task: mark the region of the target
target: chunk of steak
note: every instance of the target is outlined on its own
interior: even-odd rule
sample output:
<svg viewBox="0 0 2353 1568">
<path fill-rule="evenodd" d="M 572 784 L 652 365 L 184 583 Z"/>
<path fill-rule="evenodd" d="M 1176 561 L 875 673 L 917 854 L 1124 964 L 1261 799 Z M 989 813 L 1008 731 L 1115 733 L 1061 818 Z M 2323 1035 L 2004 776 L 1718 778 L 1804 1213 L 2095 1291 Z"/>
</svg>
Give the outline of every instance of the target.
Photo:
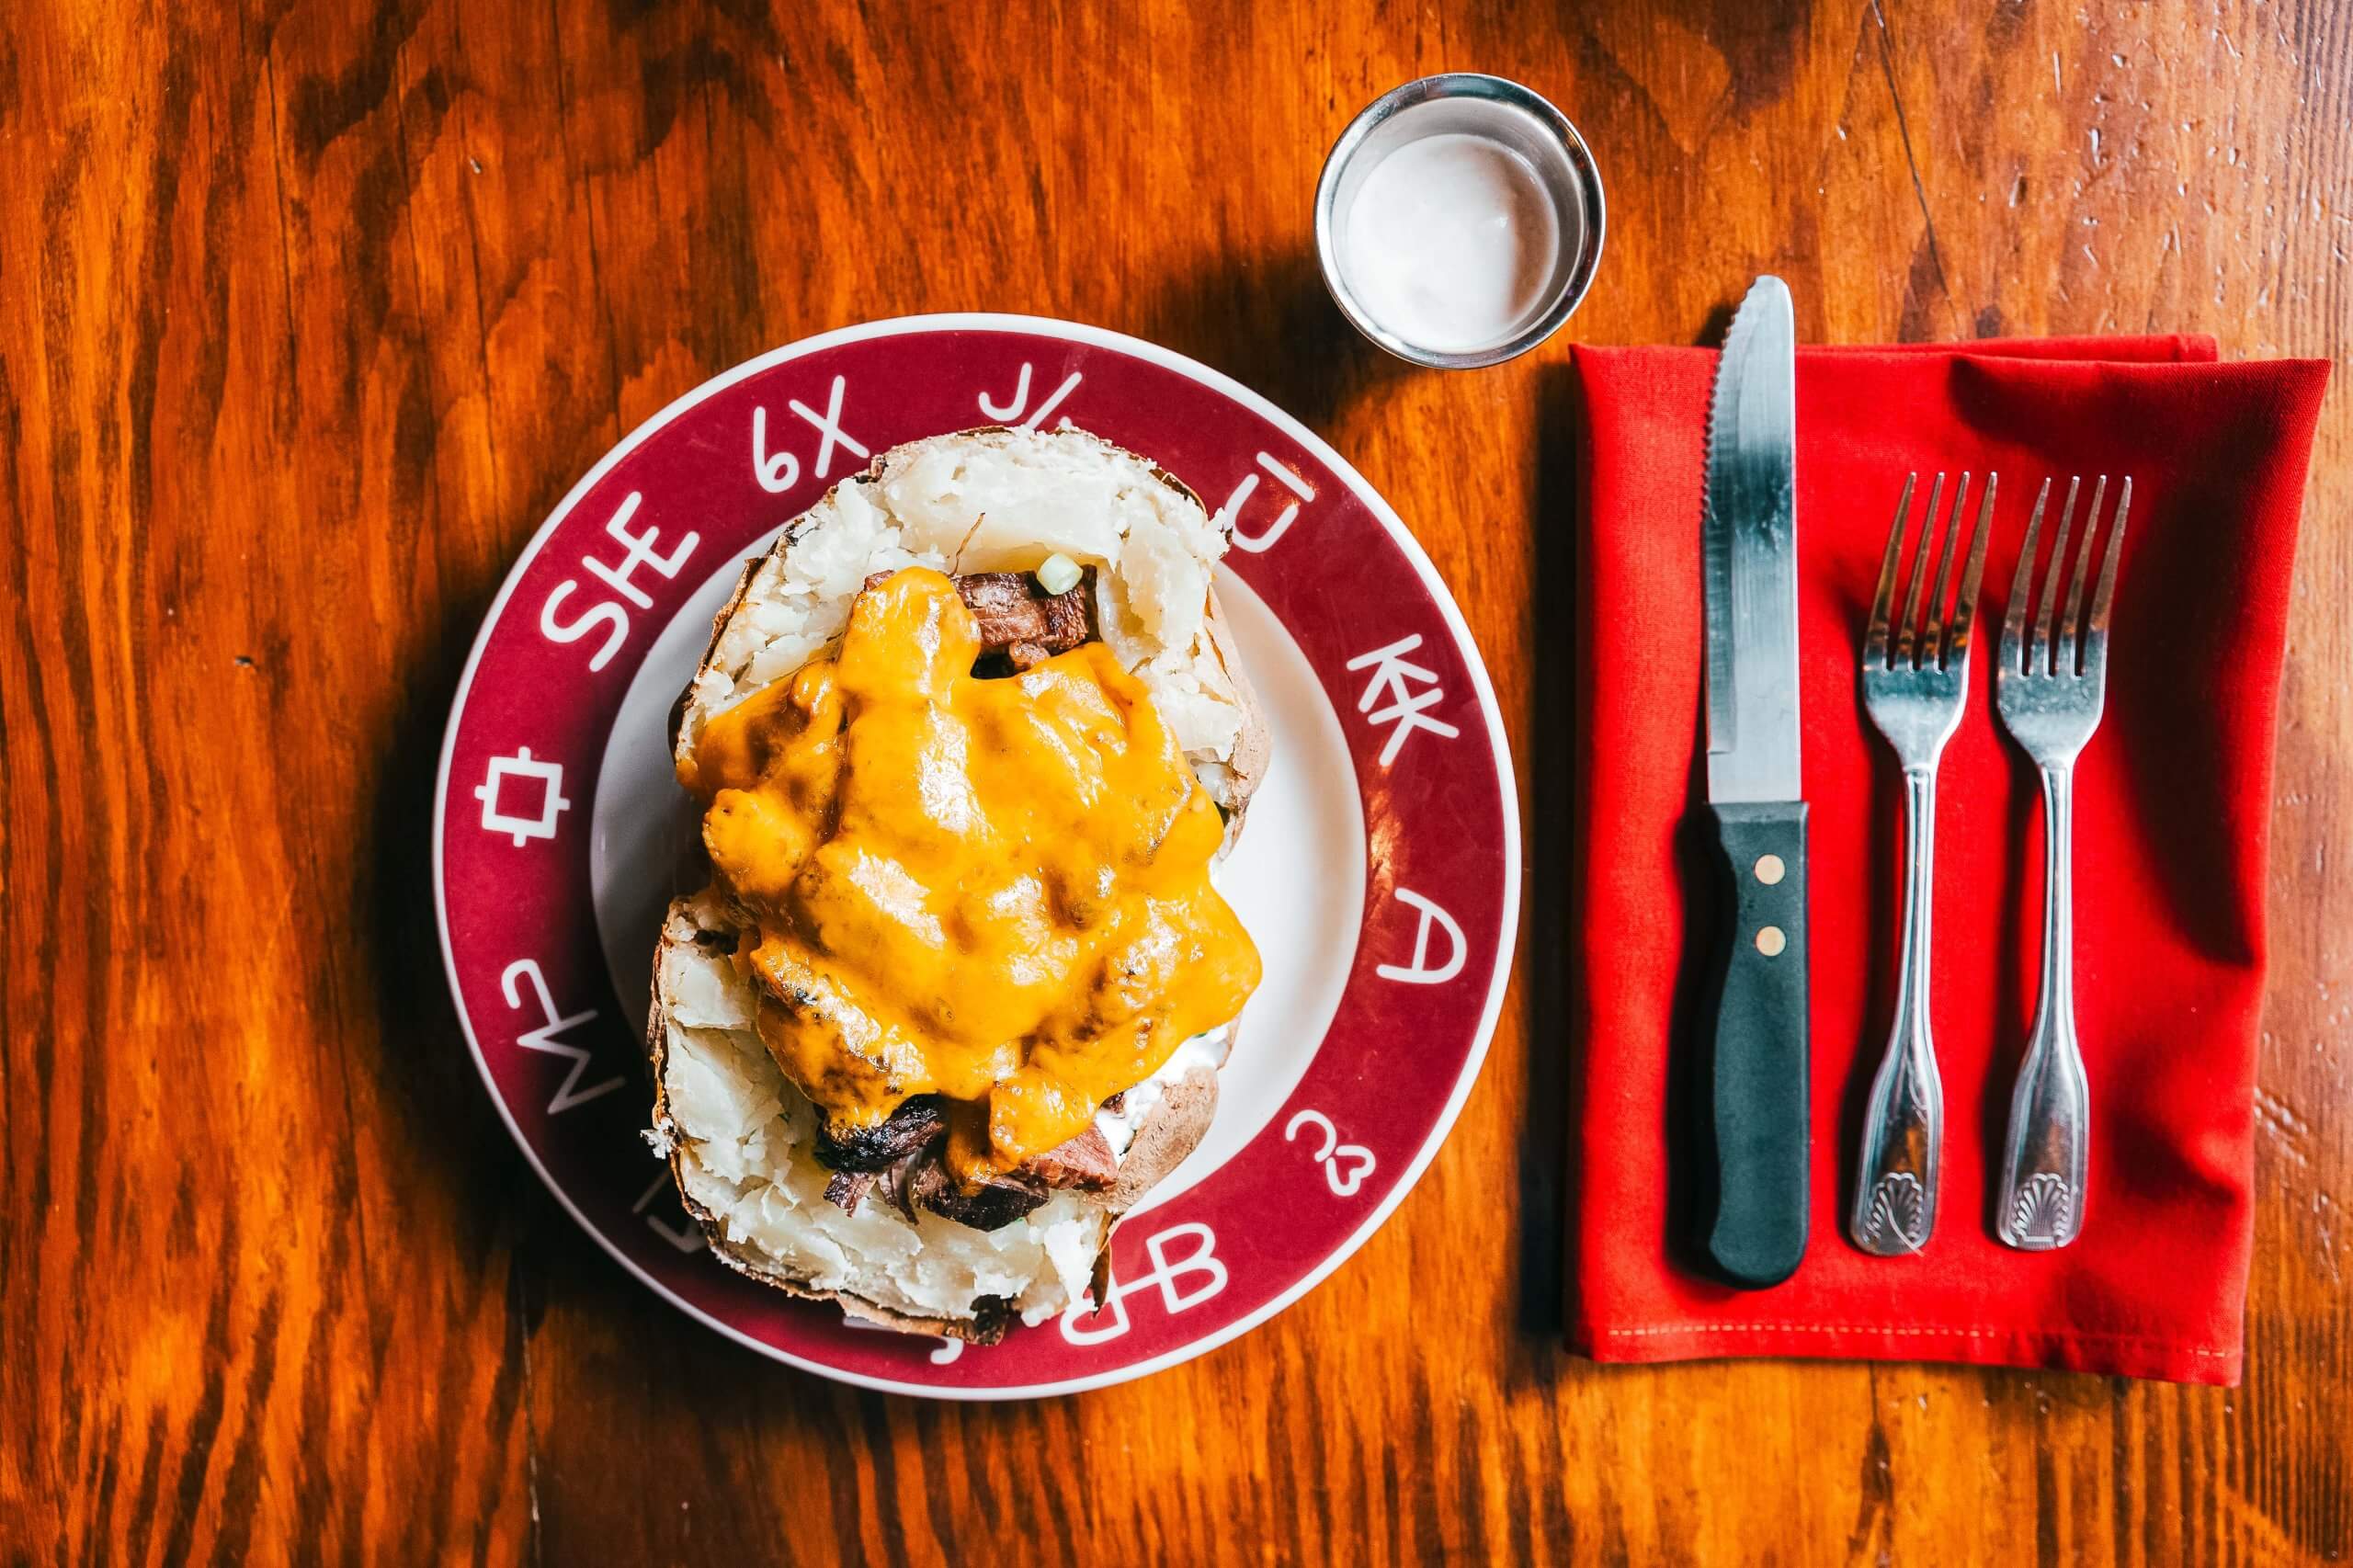
<svg viewBox="0 0 2353 1568">
<path fill-rule="evenodd" d="M 815 1153 L 822 1165 L 838 1171 L 871 1173 L 884 1171 L 931 1142 L 947 1130 L 945 1105 L 939 1096 L 923 1095 L 908 1097 L 879 1125 L 862 1127 L 820 1119 Z"/>
<path fill-rule="evenodd" d="M 1023 1165 L 1023 1174 L 1035 1177 L 1048 1188 L 1074 1188 L 1090 1191 L 1107 1190 L 1117 1181 L 1118 1160 L 1099 1128 L 1091 1123 L 1083 1132 L 1055 1147 L 1033 1156 Z"/>
<path fill-rule="evenodd" d="M 977 1230 L 992 1231 L 1022 1218 L 1044 1203 L 1052 1189 L 1106 1191 L 1117 1184 L 1118 1161 L 1100 1131 L 1093 1125 L 1061 1145 L 1032 1157 L 1020 1170 L 990 1178 L 967 1190 L 947 1170 L 941 1159 L 948 1127 L 945 1100 L 935 1094 L 909 1097 L 879 1125 L 858 1127 L 820 1119 L 815 1149 L 819 1161 L 832 1172 L 823 1196 L 851 1216 L 872 1191 L 914 1222 L 918 1206 Z"/>
<path fill-rule="evenodd" d="M 848 1215 L 854 1217 L 861 1200 L 878 1179 L 877 1173 L 837 1170 L 830 1176 L 824 1194 L 825 1199 L 838 1206 Z"/>
<path fill-rule="evenodd" d="M 1020 1220 L 1045 1202 L 1048 1195 L 1044 1187 L 1021 1176 L 992 1176 L 968 1190 L 960 1187 L 939 1159 L 937 1143 L 915 1154 L 889 1173 L 890 1198 L 912 1223 L 917 1205 L 951 1221 L 986 1233 Z"/>
<path fill-rule="evenodd" d="M 1016 670 L 1026 670 L 1056 653 L 1080 646 L 1095 637 L 1090 612 L 1095 568 L 1087 567 L 1077 585 L 1059 595 L 1047 595 L 1030 574 L 1006 572 L 956 574 L 952 579 L 978 627 L 985 654 L 1006 654 Z M 877 587 L 892 574 L 880 571 L 866 577 L 864 587 Z"/>
</svg>

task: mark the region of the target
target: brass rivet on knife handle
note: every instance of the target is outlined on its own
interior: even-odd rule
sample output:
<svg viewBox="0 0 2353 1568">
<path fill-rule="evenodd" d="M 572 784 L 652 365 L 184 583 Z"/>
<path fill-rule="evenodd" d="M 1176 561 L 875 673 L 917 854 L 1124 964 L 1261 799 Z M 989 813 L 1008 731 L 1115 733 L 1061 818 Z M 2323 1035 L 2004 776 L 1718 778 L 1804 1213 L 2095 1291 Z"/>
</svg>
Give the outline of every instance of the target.
<svg viewBox="0 0 2353 1568">
<path fill-rule="evenodd" d="M 1712 807 L 1733 907 L 1732 934 L 1714 1014 L 1710 1084 L 1718 1188 L 1707 1238 L 1707 1254 L 1728 1280 L 1752 1290 L 1777 1284 L 1796 1269 L 1805 1251 L 1809 1224 L 1810 1106 L 1806 1026 L 1808 994 L 1805 934 L 1805 803 L 1802 801 L 1722 802 Z M 1768 856 L 1784 863 L 1785 876 L 1770 883 L 1753 875 L 1753 867 Z"/>
</svg>

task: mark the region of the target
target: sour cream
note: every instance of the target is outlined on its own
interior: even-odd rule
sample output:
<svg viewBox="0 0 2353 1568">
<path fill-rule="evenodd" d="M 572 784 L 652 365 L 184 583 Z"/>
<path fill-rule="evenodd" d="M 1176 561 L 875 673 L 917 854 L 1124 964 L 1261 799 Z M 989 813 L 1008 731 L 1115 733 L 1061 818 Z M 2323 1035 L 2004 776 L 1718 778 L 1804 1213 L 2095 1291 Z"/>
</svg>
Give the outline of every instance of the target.
<svg viewBox="0 0 2353 1568">
<path fill-rule="evenodd" d="M 1542 306 L 1562 244 L 1555 210 L 1534 167 L 1519 153 L 1476 133 L 1448 131 L 1410 140 L 1387 153 L 1364 177 L 1345 218 L 1340 269 L 1346 286 L 1364 312 L 1405 342 L 1441 353 L 1468 353 L 1507 339 Z"/>
</svg>

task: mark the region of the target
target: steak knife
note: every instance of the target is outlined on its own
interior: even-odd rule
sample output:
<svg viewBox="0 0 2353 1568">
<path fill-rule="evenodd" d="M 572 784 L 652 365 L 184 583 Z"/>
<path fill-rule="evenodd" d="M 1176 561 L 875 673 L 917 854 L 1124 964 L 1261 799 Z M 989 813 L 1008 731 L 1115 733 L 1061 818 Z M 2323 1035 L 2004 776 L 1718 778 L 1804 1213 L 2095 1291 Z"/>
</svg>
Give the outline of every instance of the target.
<svg viewBox="0 0 2353 1568">
<path fill-rule="evenodd" d="M 1802 798 L 1797 671 L 1794 480 L 1794 324 L 1790 291 L 1778 277 L 1756 278 L 1731 323 L 1717 371 L 1709 419 L 1703 543 L 1707 788 L 1732 892 L 1729 948 L 1712 1033 L 1712 1106 L 1719 1195 L 1706 1245 L 1711 1259 L 1733 1283 L 1753 1289 L 1779 1284 L 1795 1270 L 1807 1244 L 1809 1163 L 1805 802 Z"/>
</svg>

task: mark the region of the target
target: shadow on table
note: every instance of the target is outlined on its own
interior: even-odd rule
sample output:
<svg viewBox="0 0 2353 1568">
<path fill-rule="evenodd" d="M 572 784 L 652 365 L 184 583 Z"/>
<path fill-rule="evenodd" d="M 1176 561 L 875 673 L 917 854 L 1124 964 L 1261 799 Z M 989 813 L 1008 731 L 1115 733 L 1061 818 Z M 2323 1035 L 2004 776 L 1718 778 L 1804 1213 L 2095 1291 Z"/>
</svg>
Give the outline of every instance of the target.
<svg viewBox="0 0 2353 1568">
<path fill-rule="evenodd" d="M 1578 683 L 1578 651 L 1585 631 L 1584 586 L 1577 567 L 1582 479 L 1579 458 L 1583 415 L 1576 375 L 1567 364 L 1545 369 L 1539 381 L 1538 450 L 1530 601 L 1534 607 L 1525 771 L 1529 782 L 1527 832 L 1528 942 L 1523 971 L 1528 978 L 1529 1051 L 1518 1165 L 1519 1226 L 1518 1323 L 1524 1335 L 1557 1340 L 1567 1328 L 1570 1277 L 1566 1233 L 1579 1171 L 1574 1150 L 1583 1101 L 1570 1062 L 1584 1029 L 1574 1010 L 1583 993 L 1580 949 L 1574 938 L 1574 807 L 1578 790 L 1577 723 L 1587 704 Z"/>
<path fill-rule="evenodd" d="M 443 732 L 469 648 L 495 583 L 426 610 L 435 619 L 392 684 L 399 699 L 374 771 L 375 792 L 357 914 L 380 1028 L 341 1047 L 376 1052 L 377 1060 L 359 1063 L 369 1075 L 371 1097 L 395 1124 L 386 1130 L 389 1158 L 404 1175 L 450 1184 L 453 1210 L 474 1216 L 486 1231 L 497 1222 L 493 1190 L 519 1173 L 520 1156 L 500 1128 L 473 1068 L 443 971 L 434 891 L 434 800 Z"/>
<path fill-rule="evenodd" d="M 1331 299 L 1313 250 L 1302 249 L 1266 262 L 1246 262 L 1222 256 L 1203 257 L 1203 265 L 1172 278 L 1124 324 L 1125 329 L 1230 374 L 1327 438 L 1351 405 L 1408 374 L 1428 374 L 1386 353 L 1358 334 Z"/>
<path fill-rule="evenodd" d="M 1539 382 L 1536 514 L 1533 522 L 1531 679 L 1523 767 L 1529 781 L 1528 824 L 1529 939 L 1526 964 L 1529 1044 L 1518 1170 L 1520 1203 L 1518 1316 L 1523 1335 L 1559 1338 L 1569 1329 L 1576 1270 L 1567 1228 L 1575 1221 L 1584 1165 L 1577 1149 L 1586 1108 L 1581 1054 L 1588 1030 L 1577 890 L 1585 853 L 1578 828 L 1586 771 L 1596 765 L 1580 742 L 1591 703 L 1590 601 L 1578 557 L 1584 500 L 1584 414 L 1579 381 L 1571 366 L 1547 367 Z M 1677 965 L 1668 1034 L 1656 1047 L 1668 1055 L 1664 1113 L 1654 1131 L 1666 1150 L 1665 1250 L 1677 1265 L 1700 1278 L 1713 1277 L 1703 1244 L 1716 1202 L 1707 1028 L 1709 993 L 1721 983 L 1720 875 L 1696 710 L 1687 810 L 1675 829 L 1674 856 L 1689 920 Z M 1704 347 L 1719 343 L 1733 309 L 1726 300 L 1711 311 L 1695 341 Z"/>
<path fill-rule="evenodd" d="M 1535 668 L 1524 770 L 1531 781 L 1528 850 L 1529 916 L 1528 963 L 1530 1028 L 1525 1119 L 1515 1163 L 1518 1194 L 1518 1322 L 1525 1335 L 1557 1342 L 1564 1328 L 1566 1194 L 1569 1190 L 1571 997 L 1575 994 L 1567 900 L 1571 771 L 1576 761 L 1569 715 L 1578 703 L 1574 691 L 1576 444 L 1579 425 L 1573 373 L 1560 365 L 1540 375 L 1534 585 Z M 1331 435 L 1355 404 L 1425 371 L 1386 353 L 1358 335 L 1329 297 L 1313 252 L 1305 249 L 1261 266 L 1215 260 L 1174 280 L 1127 324 L 1129 329 L 1230 373 L 1322 434 Z"/>
<path fill-rule="evenodd" d="M 1539 454 L 1531 600 L 1535 607 L 1526 771 L 1530 781 L 1528 844 L 1529 1047 L 1520 1150 L 1520 1325 L 1524 1335 L 1557 1340 L 1570 1329 L 1575 1267 L 1568 1227 L 1578 1220 L 1586 1092 L 1581 1058 L 1589 1031 L 1579 894 L 1586 855 L 1580 826 L 1586 772 L 1597 764 L 1582 744 L 1595 668 L 1589 591 L 1578 561 L 1585 500 L 1581 468 L 1585 419 L 1578 377 L 1566 364 L 1548 368 L 1540 381 Z M 1685 940 L 1677 962 L 1666 1039 L 1656 1043 L 1666 1057 L 1664 1112 L 1654 1131 L 1665 1151 L 1665 1250 L 1678 1267 L 1701 1278 L 1714 1276 L 1703 1244 L 1717 1202 L 1708 1028 L 1710 994 L 1722 984 L 1722 938 L 1716 926 L 1720 872 L 1696 713 L 1687 809 L 1674 829 L 1673 855 L 1688 915 Z M 1703 342 L 1719 335 L 1730 307 L 1721 307 L 1711 317 Z"/>
<path fill-rule="evenodd" d="M 868 1421 L 881 1403 L 796 1370 L 747 1357 L 714 1335 L 670 1332 L 676 1311 L 614 1266 L 540 1190 L 481 1089 L 442 971 L 431 852 L 441 735 L 471 643 L 497 584 L 489 580 L 438 607 L 438 619 L 407 659 L 400 702 L 381 744 L 359 919 L 381 1030 L 352 1049 L 374 1053 L 362 1066 L 391 1124 L 382 1133 L 400 1168 L 444 1189 L 442 1210 L 467 1216 L 460 1244 L 473 1262 L 489 1258 L 503 1230 L 516 1251 L 509 1288 L 511 1329 L 530 1339 L 551 1308 L 578 1324 L 591 1344 L 627 1341 L 655 1380 L 725 1367 L 745 1417 L 781 1396 L 803 1405 L 820 1392 L 834 1421 Z M 1224 370 L 1322 434 L 1331 432 L 1358 403 L 1420 371 L 1360 337 L 1328 297 L 1311 250 L 1258 265 L 1216 261 L 1170 278 L 1120 326 Z M 1529 1333 L 1558 1338 L 1562 1314 L 1566 1069 L 1563 975 L 1552 958 L 1567 949 L 1563 906 L 1569 732 L 1557 717 L 1533 726 L 1536 791 L 1531 963 L 1538 1026 L 1521 1149 L 1521 1318 Z M 1542 385 L 1544 452 L 1540 472 L 1539 602 L 1566 601 L 1574 577 L 1571 380 L 1565 367 L 1548 372 Z M 1570 699 L 1569 617 L 1540 617 L 1536 712 L 1563 715 Z M 561 491 L 554 488 L 526 514 L 539 517 Z"/>
<path fill-rule="evenodd" d="M 1529 1052 L 1515 1171 L 1518 1190 L 1518 1318 L 1522 1334 L 1554 1348 L 1564 1331 L 1570 1132 L 1574 1125 L 1569 1065 L 1575 960 L 1567 909 L 1571 778 L 1576 760 L 1571 715 L 1581 703 L 1575 690 L 1577 443 L 1579 424 L 1574 375 L 1564 364 L 1540 373 L 1534 580 L 1534 669 L 1524 775 L 1531 780 L 1528 827 Z M 1303 251 L 1266 266 L 1210 266 L 1180 279 L 1136 318 L 1132 330 L 1229 372 L 1321 433 L 1331 434 L 1353 405 L 1414 375 L 1433 375 L 1385 353 L 1357 333 L 1327 294 L 1313 253 Z"/>
</svg>

